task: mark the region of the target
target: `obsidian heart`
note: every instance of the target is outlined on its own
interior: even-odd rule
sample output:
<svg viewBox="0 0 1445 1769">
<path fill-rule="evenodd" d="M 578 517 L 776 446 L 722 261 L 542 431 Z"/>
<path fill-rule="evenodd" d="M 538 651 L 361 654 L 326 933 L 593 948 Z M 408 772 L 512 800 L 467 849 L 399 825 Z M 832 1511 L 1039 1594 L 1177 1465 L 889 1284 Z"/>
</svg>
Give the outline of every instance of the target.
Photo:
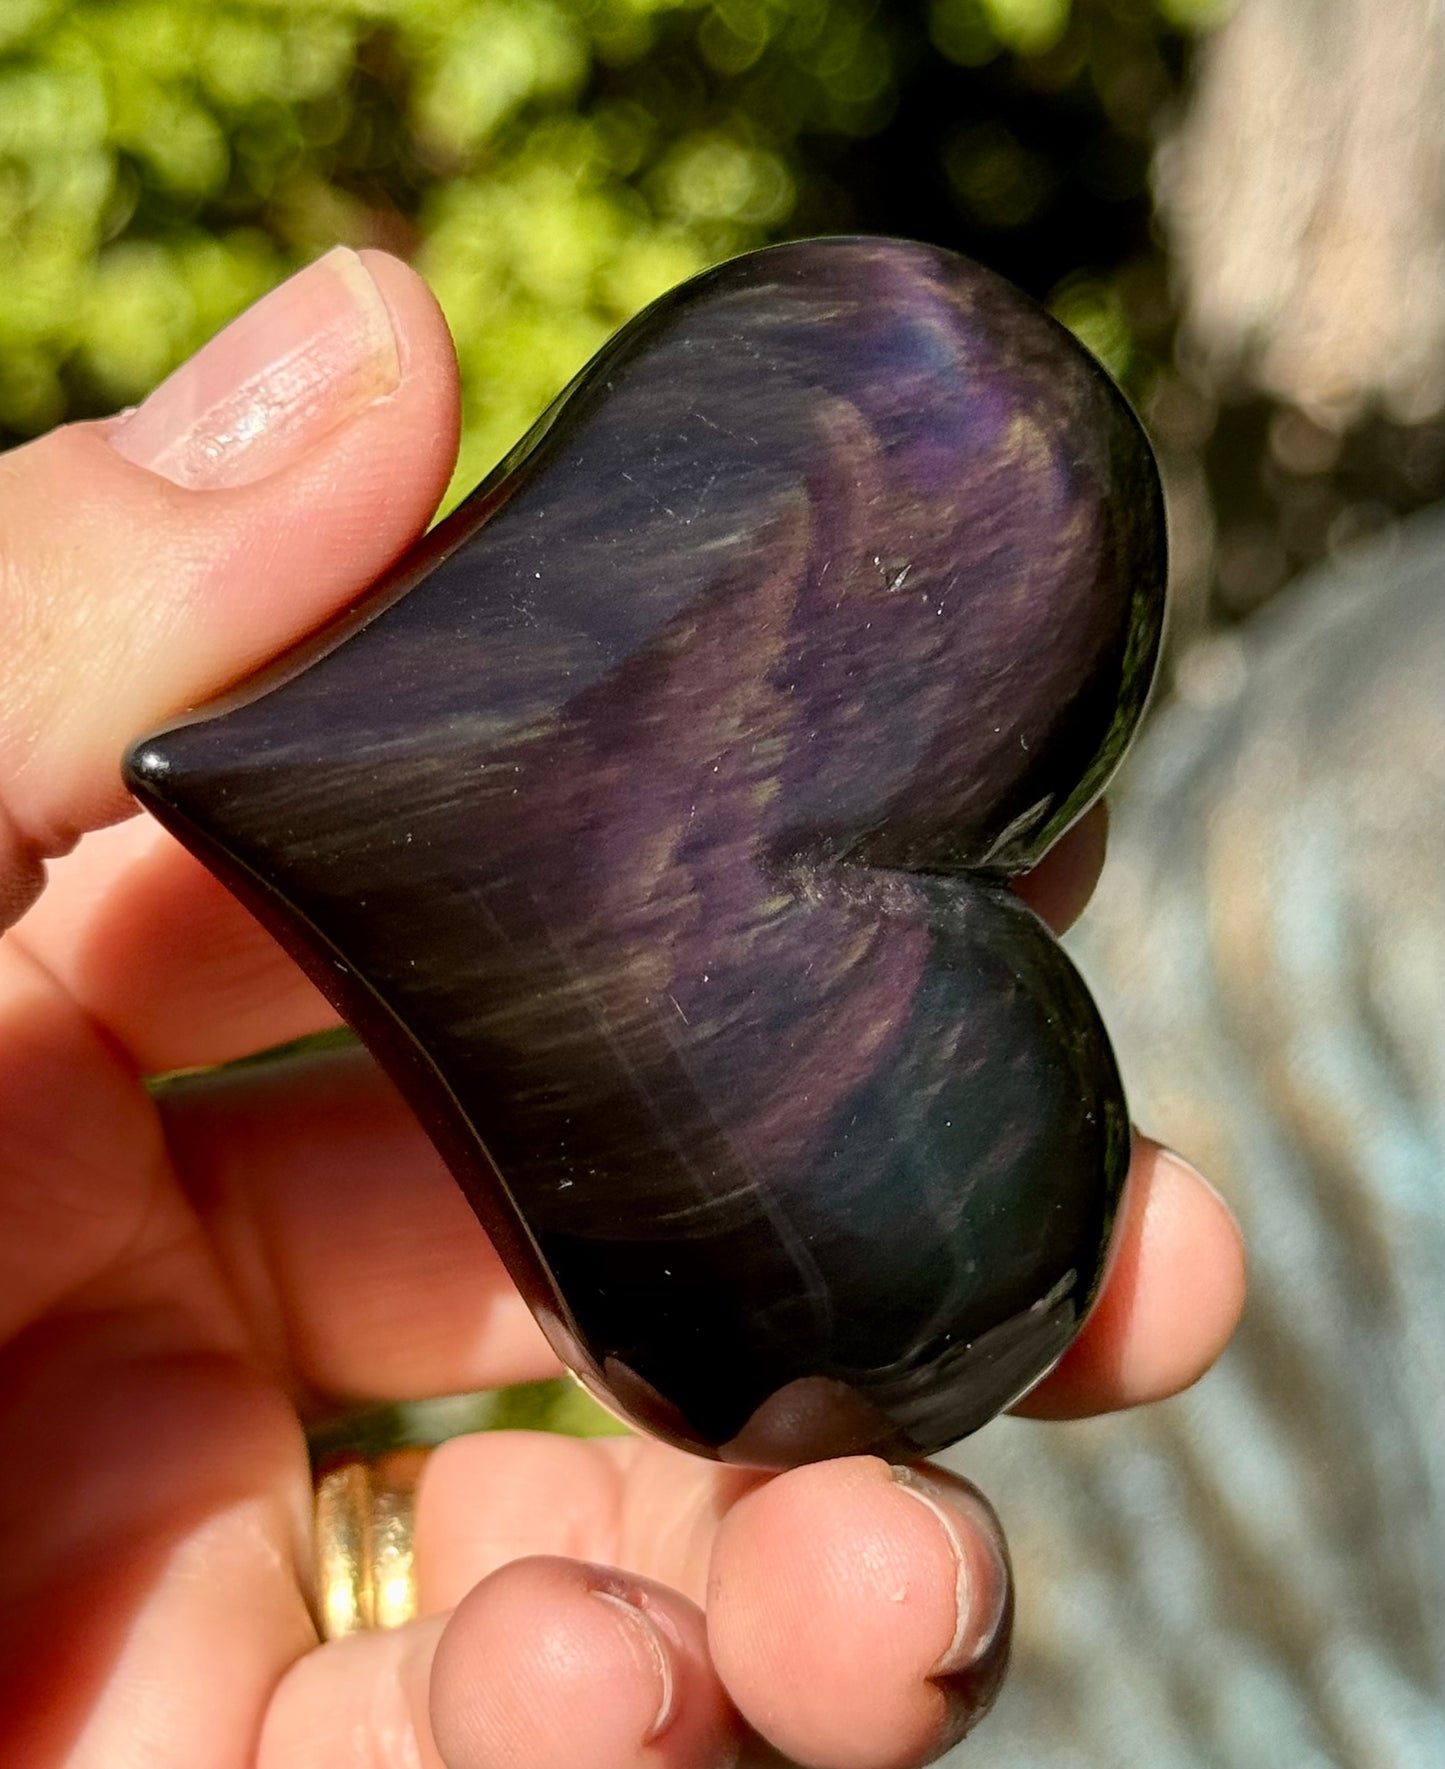
<svg viewBox="0 0 1445 1769">
<path fill-rule="evenodd" d="M 1070 1343 L 1099 1284 L 1128 1158 L 1126 1109 L 1106 1035 L 1076 971 L 1005 881 L 1033 863 L 1102 788 L 1140 715 L 1158 646 L 1163 584 L 1162 506 L 1148 443 L 1109 380 L 1064 330 L 992 274 L 944 252 L 893 241 L 838 239 L 774 248 L 709 271 L 653 306 L 603 351 L 508 461 L 344 622 L 224 703 L 137 746 L 128 762 L 131 787 L 286 942 L 407 1092 L 562 1356 L 617 1412 L 692 1451 L 771 1466 L 858 1450 L 915 1458 L 970 1432 L 1032 1384 Z"/>
</svg>

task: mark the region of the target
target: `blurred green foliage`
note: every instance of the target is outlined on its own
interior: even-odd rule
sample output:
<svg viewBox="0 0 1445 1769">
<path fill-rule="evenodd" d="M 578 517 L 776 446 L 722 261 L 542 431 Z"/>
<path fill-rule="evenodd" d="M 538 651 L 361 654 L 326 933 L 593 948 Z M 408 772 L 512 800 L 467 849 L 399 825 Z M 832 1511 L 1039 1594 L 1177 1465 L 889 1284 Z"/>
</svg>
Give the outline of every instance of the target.
<svg viewBox="0 0 1445 1769">
<path fill-rule="evenodd" d="M 0 27 L 0 231 L 9 245 L 0 310 L 0 424 L 23 434 L 51 425 L 70 411 L 132 402 L 225 320 L 295 266 L 336 241 L 401 248 L 433 283 L 462 348 L 468 428 L 460 477 L 470 483 L 622 320 L 681 277 L 784 226 L 795 204 L 787 142 L 805 119 L 840 128 L 866 126 L 887 79 L 887 57 L 856 0 L 794 6 L 751 0 L 701 7 L 672 0 L 472 0 L 356 0 L 299 6 L 242 0 L 4 0 Z M 717 116 L 700 105 L 686 60 L 657 54 L 670 15 L 685 14 L 698 62 L 740 73 L 778 45 L 772 103 Z M 633 72 L 612 92 L 589 91 L 599 68 Z"/>
<path fill-rule="evenodd" d="M 431 1446 L 467 1433 L 494 1430 L 545 1430 L 583 1438 L 627 1435 L 627 1430 L 571 1379 L 563 1378 L 511 1386 L 505 1389 L 383 1405 L 344 1414 L 316 1423 L 308 1432 L 308 1446 L 314 1465 L 343 1453 L 374 1457 L 404 1445 Z"/>
<path fill-rule="evenodd" d="M 1029 145 L 981 80 L 1000 59 L 1020 64 L 1043 102 L 1079 108 L 1075 88 L 1119 33 L 1144 43 L 1213 17 L 1216 0 L 947 0 L 883 7 L 870 0 L 36 0 L 0 0 L 0 442 L 134 401 L 227 319 L 290 270 L 338 241 L 399 249 L 430 279 L 459 341 L 465 392 L 465 433 L 457 487 L 472 484 L 618 324 L 655 295 L 709 261 L 787 233 L 889 222 L 909 141 L 909 105 L 934 105 L 939 68 L 966 82 L 922 149 L 941 217 L 903 213 L 893 230 L 934 235 L 1027 228 L 1058 219 L 1058 151 Z M 1087 270 L 1059 289 L 1058 310 L 1116 370 L 1127 367 L 1132 335 L 1112 284 Z M 1124 197 L 1143 194 L 1138 143 Z"/>
</svg>

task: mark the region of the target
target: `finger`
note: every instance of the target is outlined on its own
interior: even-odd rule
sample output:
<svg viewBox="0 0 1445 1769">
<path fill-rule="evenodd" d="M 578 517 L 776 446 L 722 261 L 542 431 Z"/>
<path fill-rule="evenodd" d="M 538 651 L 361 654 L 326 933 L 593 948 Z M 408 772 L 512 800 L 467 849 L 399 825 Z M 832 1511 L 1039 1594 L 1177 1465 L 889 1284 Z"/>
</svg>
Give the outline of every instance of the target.
<svg viewBox="0 0 1445 1769">
<path fill-rule="evenodd" d="M 277 1682 L 261 1723 L 252 1769 L 459 1769 L 442 1758 L 436 1747 L 428 1713 L 431 1666 L 448 1618 L 436 1615 L 386 1631 L 365 1631 L 322 1644 L 294 1660 Z"/>
<path fill-rule="evenodd" d="M 1084 910 L 1097 885 L 1105 861 L 1108 830 L 1106 801 L 1099 800 L 1047 853 L 1036 868 L 1012 881 L 1014 890 L 1059 934 L 1067 930 Z"/>
<path fill-rule="evenodd" d="M 494 1431 L 451 1439 L 428 1456 L 416 1500 L 415 1561 L 420 1607 L 424 1614 L 451 1609 L 474 1586 L 517 1559 L 563 1555 L 602 1562 L 657 1581 L 700 1604 L 705 1600 L 714 1539 L 720 1522 L 734 1503 L 769 1478 L 758 1472 L 709 1462 L 653 1441 L 632 1437 L 581 1440 L 531 1431 Z"/>
<path fill-rule="evenodd" d="M 440 312 L 418 277 L 385 254 L 337 251 L 273 292 L 173 375 L 136 412 L 107 423 L 69 426 L 0 458 L 0 618 L 7 636 L 0 671 L 0 905 L 8 921 L 38 888 L 42 859 L 65 851 L 83 830 L 117 818 L 128 806 L 117 767 L 127 741 L 266 661 L 351 600 L 426 524 L 452 467 L 457 423 L 456 363 Z"/>
<path fill-rule="evenodd" d="M 1219 1356 L 1238 1322 L 1245 1296 L 1245 1257 L 1240 1229 L 1226 1204 L 1189 1163 L 1144 1137 L 1137 1137 L 1116 1248 L 1103 1291 L 1078 1338 L 1052 1373 L 1015 1410 L 1036 1418 L 1064 1418 L 1088 1415 L 1164 1398 L 1194 1383 Z"/>
<path fill-rule="evenodd" d="M 934 1469 L 892 1469 L 873 1458 L 853 1458 L 799 1469 L 762 1485 L 731 1508 L 714 1544 L 707 1610 L 709 1647 L 719 1675 L 744 1718 L 784 1754 L 821 1769 L 898 1769 L 928 1762 L 969 1730 L 993 1702 L 1007 1663 L 1012 1613 L 1011 1583 L 1004 1543 L 992 1511 L 968 1483 Z"/>
<path fill-rule="evenodd" d="M 352 1399 L 395 1399 L 493 1386 L 557 1374 L 558 1364 L 468 1205 L 403 1101 L 363 1051 L 343 1048 L 191 1079 L 162 1090 L 160 1104 L 171 1158 L 207 1232 L 252 1337 L 292 1391 Z"/>
<path fill-rule="evenodd" d="M 86 835 L 73 852 L 49 866 L 46 890 L 11 932 L 63 986 L 73 1001 L 123 1048 L 136 1070 L 151 1075 L 226 1062 L 337 1025 L 337 1013 L 282 949 L 205 867 L 149 817 L 136 817 Z"/>
<path fill-rule="evenodd" d="M 733 1716 L 708 1659 L 705 1624 L 697 1607 L 664 1586 L 604 1567 L 560 1559 L 516 1561 L 493 1575 L 462 1601 L 441 1641 L 431 1683 L 431 1715 L 438 1745 L 450 1769 L 685 1769 L 705 1769 L 731 1761 L 736 1753 Z"/>
<path fill-rule="evenodd" d="M 707 1604 L 711 1651 L 721 1677 L 746 1719 L 776 1746 L 806 1763 L 893 1765 L 927 1761 L 983 1713 L 1002 1675 L 1008 1636 L 1007 1565 L 996 1522 L 971 1486 L 934 1470 L 892 1471 L 872 1458 L 854 1458 L 771 1477 L 705 1462 L 641 1439 L 572 1441 L 534 1433 L 498 1432 L 452 1440 L 430 1456 L 418 1493 L 414 1552 L 422 1610 L 444 1609 L 518 1559 L 565 1554 L 614 1564 Z"/>
<path fill-rule="evenodd" d="M 327 1644 L 299 1661 L 282 1680 L 267 1716 L 257 1769 L 393 1769 L 705 1769 L 735 1761 L 735 1719 L 708 1661 L 704 1621 L 696 1606 L 665 1587 L 601 1566 L 556 1559 L 513 1562 L 472 1591 L 449 1618 L 431 1617 L 389 1633 L 366 1634 Z M 338 1759 L 337 1740 L 364 1739 L 351 1758 Z"/>
<path fill-rule="evenodd" d="M 288 1664 L 316 1640 L 297 1581 L 302 1519 L 309 1486 L 304 1443 L 293 1412 L 245 1361 L 198 1349 L 183 1307 L 154 1303 L 150 1307 L 91 1309 L 82 1304 L 10 1342 L 0 1353 L 0 1553 L 7 1598 L 0 1609 L 0 1761 L 17 1769 L 144 1762 L 151 1769 L 244 1769 L 264 1704 Z"/>
</svg>

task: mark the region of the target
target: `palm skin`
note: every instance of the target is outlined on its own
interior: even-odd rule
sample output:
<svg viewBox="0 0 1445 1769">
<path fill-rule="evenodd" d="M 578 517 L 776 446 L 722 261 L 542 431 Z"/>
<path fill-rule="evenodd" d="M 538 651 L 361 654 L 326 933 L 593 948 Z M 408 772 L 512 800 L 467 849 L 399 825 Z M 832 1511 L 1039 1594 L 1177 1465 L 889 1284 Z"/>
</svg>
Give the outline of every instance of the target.
<svg viewBox="0 0 1445 1769">
<path fill-rule="evenodd" d="M 369 252 L 299 278 L 219 339 L 136 419 L 60 431 L 0 461 L 0 597 L 8 643 L 0 669 L 0 968 L 0 1735 L 23 1769 L 400 1769 L 617 1769 L 773 1761 L 877 1769 L 929 1761 L 984 1711 L 1004 1670 L 1010 1595 L 993 1514 L 963 1481 L 859 1458 L 769 1477 L 713 1466 L 648 1443 L 506 1433 L 456 1440 L 431 1457 L 418 1498 L 419 1622 L 321 1645 L 312 1620 L 306 1420 L 342 1404 L 485 1387 L 555 1373 L 553 1358 L 457 1191 L 386 1082 L 362 1053 L 345 1049 L 211 1073 L 212 1066 L 333 1023 L 323 1000 L 209 876 L 157 829 L 125 814 L 117 764 L 127 739 L 273 656 L 355 595 L 424 527 L 450 472 L 458 418 L 454 363 L 442 319 L 420 282 L 396 261 Z M 1228 1212 L 1185 1165 L 1140 1141 L 1115 1270 L 1086 1331 L 1028 1408 L 1055 1417 L 1153 1399 L 1194 1379 L 1224 1343 L 1241 1303 L 1242 1257 Z M 1078 910 L 1102 858 L 1102 817 L 1087 820 L 1023 887 L 1059 926 Z M 282 410 L 277 366 L 311 375 L 301 415 Z M 231 398 L 262 414 L 239 469 Z M 202 1073 L 157 1091 L 145 1077 L 193 1067 Z"/>
</svg>

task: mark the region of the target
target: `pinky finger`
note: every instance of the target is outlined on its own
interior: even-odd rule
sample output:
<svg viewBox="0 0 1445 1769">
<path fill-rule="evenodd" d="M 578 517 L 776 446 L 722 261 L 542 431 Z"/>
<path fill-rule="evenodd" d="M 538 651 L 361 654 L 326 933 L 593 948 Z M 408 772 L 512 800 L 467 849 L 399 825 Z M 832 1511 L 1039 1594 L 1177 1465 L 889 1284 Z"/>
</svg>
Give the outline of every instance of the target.
<svg viewBox="0 0 1445 1769">
<path fill-rule="evenodd" d="M 257 1761 L 260 1769 L 542 1769 L 719 1769 L 738 1760 L 737 1720 L 708 1659 L 703 1614 L 693 1603 L 661 1585 L 604 1567 L 553 1557 L 510 1562 L 475 1587 L 450 1616 L 425 1618 L 389 1633 L 368 1633 L 325 1644 L 294 1665 L 274 1696 Z"/>
</svg>

